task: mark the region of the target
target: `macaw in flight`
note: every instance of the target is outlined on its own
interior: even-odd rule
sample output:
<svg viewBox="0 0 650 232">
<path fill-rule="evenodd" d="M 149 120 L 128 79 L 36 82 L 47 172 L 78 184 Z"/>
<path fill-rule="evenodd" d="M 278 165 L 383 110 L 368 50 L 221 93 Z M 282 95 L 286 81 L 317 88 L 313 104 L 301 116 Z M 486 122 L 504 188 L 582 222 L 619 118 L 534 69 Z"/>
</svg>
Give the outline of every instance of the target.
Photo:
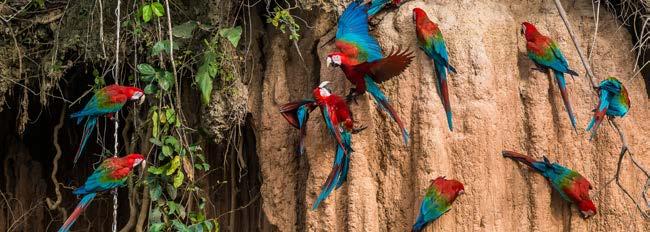
<svg viewBox="0 0 650 232">
<path fill-rule="evenodd" d="M 413 57 L 411 52 L 407 51 L 395 50 L 391 51 L 387 57 L 383 56 L 379 44 L 376 39 L 369 34 L 368 23 L 368 6 L 362 4 L 358 1 L 351 2 L 339 18 L 335 44 L 339 50 L 328 54 L 326 61 L 328 66 L 340 67 L 349 81 L 355 85 L 346 98 L 349 101 L 366 92 L 370 93 L 379 108 L 389 114 L 392 119 L 399 125 L 405 145 L 407 144 L 409 136 L 407 131 L 402 121 L 395 110 L 391 105 L 388 99 L 377 84 L 388 80 L 402 73 L 412 61 Z"/>
</svg>

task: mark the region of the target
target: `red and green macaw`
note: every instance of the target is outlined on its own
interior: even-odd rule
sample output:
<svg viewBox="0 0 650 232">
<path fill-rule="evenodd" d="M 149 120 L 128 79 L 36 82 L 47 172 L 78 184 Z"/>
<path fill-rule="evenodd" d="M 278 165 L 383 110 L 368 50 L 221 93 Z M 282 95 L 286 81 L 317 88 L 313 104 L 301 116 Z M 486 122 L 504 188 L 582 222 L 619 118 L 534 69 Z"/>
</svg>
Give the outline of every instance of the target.
<svg viewBox="0 0 650 232">
<path fill-rule="evenodd" d="M 624 117 L 627 113 L 631 105 L 630 99 L 627 91 L 621 82 L 614 77 L 610 77 L 607 79 L 602 81 L 597 88 L 599 92 L 599 99 L 598 108 L 594 110 L 595 114 L 588 125 L 586 131 L 592 131 L 591 139 L 595 136 L 598 128 L 604 118 L 605 114 L 611 117 Z"/>
<path fill-rule="evenodd" d="M 451 205 L 456 199 L 460 195 L 464 193 L 464 188 L 463 184 L 456 180 L 447 180 L 443 175 L 431 181 L 430 185 L 427 190 L 427 192 L 421 203 L 420 211 L 415 223 L 412 228 L 413 232 L 421 231 L 429 223 L 434 221 L 450 210 L 451 210 Z"/>
<path fill-rule="evenodd" d="M 127 179 L 131 173 L 133 168 L 144 162 L 145 160 L 143 156 L 139 154 L 131 154 L 123 157 L 114 157 L 108 158 L 102 162 L 100 166 L 95 170 L 82 187 L 75 189 L 73 193 L 78 196 L 82 196 L 81 200 L 72 213 L 67 219 L 58 231 L 59 232 L 68 232 L 77 219 L 89 205 L 96 195 L 101 192 L 124 186 Z"/>
<path fill-rule="evenodd" d="M 424 10 L 417 8 L 413 8 L 413 17 L 415 22 L 418 46 L 422 49 L 429 58 L 433 59 L 437 76 L 438 77 L 437 84 L 439 92 L 441 96 L 447 119 L 449 129 L 453 132 L 452 112 L 449 97 L 449 91 L 447 81 L 447 69 L 455 74 L 456 72 L 455 68 L 449 64 L 449 59 L 447 50 L 444 39 L 438 25 L 430 20 Z"/>
<path fill-rule="evenodd" d="M 549 69 L 553 71 L 557 81 L 565 107 L 569 116 L 572 125 L 575 131 L 576 129 L 576 121 L 566 89 L 566 81 L 564 77 L 564 73 L 574 76 L 578 76 L 578 73 L 570 69 L 567 61 L 560 50 L 556 42 L 540 33 L 533 24 L 527 22 L 523 22 L 521 32 L 524 35 L 527 42 L 526 47 L 528 52 L 528 56 L 536 65 L 538 70 L 545 72 Z"/>
<path fill-rule="evenodd" d="M 407 51 L 403 52 L 399 50 L 392 52 L 386 57 L 383 56 L 379 44 L 376 39 L 369 34 L 367 14 L 368 6 L 360 3 L 360 1 L 355 1 L 349 4 L 339 19 L 335 43 L 340 51 L 330 53 L 327 57 L 327 65 L 340 66 L 347 79 L 355 85 L 348 96 L 348 100 L 353 99 L 367 91 L 371 94 L 379 108 L 389 114 L 393 120 L 397 122 L 401 130 L 404 142 L 408 143 L 408 133 L 399 117 L 394 109 L 389 103 L 388 99 L 378 86 L 378 84 L 402 73 L 412 61 L 413 57 L 411 53 Z"/>
<path fill-rule="evenodd" d="M 378 13 L 380 11 L 385 7 L 390 6 L 388 5 L 399 6 L 401 2 L 401 0 L 371 0 L 370 3 L 370 7 L 368 11 L 368 15 L 371 17 Z"/>
<path fill-rule="evenodd" d="M 346 180 L 352 151 L 351 140 L 351 135 L 359 132 L 365 128 L 354 128 L 354 122 L 352 115 L 346 101 L 341 97 L 333 93 L 326 86 L 330 83 L 326 81 L 320 84 L 313 92 L 314 99 L 310 99 L 284 104 L 281 108 L 281 112 L 290 124 L 301 130 L 301 141 L 298 150 L 299 155 L 304 153 L 304 144 L 303 140 L 306 133 L 306 122 L 310 113 L 315 107 L 319 107 L 326 123 L 328 131 L 334 136 L 337 141 L 335 160 L 331 171 L 326 181 L 323 185 L 320 195 L 314 204 L 312 209 L 316 209 L 319 205 L 335 188 L 339 188 Z"/>
<path fill-rule="evenodd" d="M 577 206 L 583 218 L 588 218 L 594 215 L 597 211 L 596 207 L 590 198 L 589 191 L 592 187 L 589 181 L 580 174 L 557 163 L 552 163 L 544 156 L 542 161 L 537 161 L 531 157 L 512 151 L 502 151 L 503 156 L 525 164 L 545 177 L 551 185 L 561 196 L 565 200 Z"/>
<path fill-rule="evenodd" d="M 145 100 L 144 93 L 140 88 L 128 86 L 122 86 L 115 84 L 104 87 L 104 88 L 97 90 L 94 95 L 81 111 L 72 114 L 71 117 L 77 119 L 77 124 L 80 124 L 84 117 L 86 120 L 80 145 L 74 159 L 75 164 L 82 153 L 95 125 L 96 125 L 98 117 L 106 115 L 111 117 L 123 107 L 128 100 L 140 100 L 140 104 Z"/>
</svg>

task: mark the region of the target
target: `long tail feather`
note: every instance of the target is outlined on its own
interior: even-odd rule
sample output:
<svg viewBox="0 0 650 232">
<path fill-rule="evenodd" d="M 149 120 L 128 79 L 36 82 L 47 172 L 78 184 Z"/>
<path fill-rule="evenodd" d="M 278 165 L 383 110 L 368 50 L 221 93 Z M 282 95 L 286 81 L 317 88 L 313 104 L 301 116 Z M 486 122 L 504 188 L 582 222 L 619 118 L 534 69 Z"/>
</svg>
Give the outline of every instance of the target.
<svg viewBox="0 0 650 232">
<path fill-rule="evenodd" d="M 443 105 L 445 110 L 449 129 L 453 132 L 453 125 L 452 112 L 449 98 L 449 94 L 447 80 L 446 76 L 447 74 L 447 66 L 434 61 L 436 72 L 438 79 L 437 83 L 438 85 L 439 92 L 441 96 Z"/>
<path fill-rule="evenodd" d="M 388 101 L 388 99 L 374 81 L 370 77 L 366 76 L 365 79 L 367 90 L 373 97 L 373 98 L 379 107 L 381 109 L 388 113 L 393 120 L 397 123 L 401 130 L 404 143 L 408 145 L 409 136 L 408 132 L 404 126 L 401 120 L 393 108 Z"/>
<path fill-rule="evenodd" d="M 561 94 L 564 104 L 568 114 L 569 118 L 574 129 L 577 132 L 576 120 L 570 103 L 566 89 L 566 82 L 563 73 L 558 71 L 554 71 L 555 75 Z"/>
<path fill-rule="evenodd" d="M 342 166 L 343 165 L 338 183 L 337 182 L 336 189 L 337 189 L 342 186 L 342 185 L 347 179 L 347 175 L 349 170 L 350 160 L 350 159 L 352 152 L 351 152 L 347 155 L 345 155 Z M 351 142 L 351 134 L 348 132 L 343 132 L 342 135 L 344 146 L 346 146 L 346 150 L 348 151 L 352 151 Z M 343 151 L 345 150 L 339 149 L 341 148 L 337 146 L 337 158 L 339 155 L 339 153 L 344 156 Z"/>
<path fill-rule="evenodd" d="M 322 201 L 327 198 L 338 184 L 342 176 L 341 174 L 344 168 L 344 163 L 346 159 L 348 160 L 350 159 L 346 157 L 346 153 L 338 144 L 334 163 L 331 171 L 321 189 L 321 193 L 319 195 L 312 208 L 312 210 L 316 210 Z"/>
<path fill-rule="evenodd" d="M 415 224 L 414 224 L 412 228 L 412 232 L 419 232 L 423 230 L 427 223 L 422 216 L 423 215 L 419 215 L 417 219 Z"/>
<path fill-rule="evenodd" d="M 82 139 L 79 147 L 74 159 L 74 163 L 76 164 L 76 163 L 83 152 L 90 136 L 92 133 L 95 126 L 97 122 L 97 118 L 93 116 L 88 116 L 86 122 L 84 126 L 84 130 L 82 135 Z"/>
<path fill-rule="evenodd" d="M 592 131 L 590 139 L 594 138 L 597 132 L 599 126 L 605 117 L 607 110 L 609 107 L 609 92 L 607 91 L 600 91 L 601 95 L 599 100 L 598 109 L 596 109 L 593 117 L 588 125 L 586 129 L 586 131 Z"/>
<path fill-rule="evenodd" d="M 535 166 L 534 163 L 538 161 L 531 157 L 517 152 L 504 150 L 502 153 L 503 156 L 522 163 L 528 166 L 537 171 L 543 172 L 542 171 L 544 170 L 540 170 L 539 167 Z"/>
<path fill-rule="evenodd" d="M 81 214 L 85 210 L 96 195 L 96 193 L 89 193 L 83 197 L 77 206 L 72 213 L 67 219 L 58 231 L 59 232 L 68 232 L 72 226 Z"/>
<path fill-rule="evenodd" d="M 291 125 L 300 130 L 300 138 L 298 147 L 296 151 L 297 155 L 303 155 L 305 151 L 305 145 L 304 140 L 306 136 L 307 126 L 307 122 L 309 118 L 309 112 L 315 108 L 313 104 L 314 101 L 310 99 L 304 100 L 285 104 L 280 107 L 280 112 L 283 116 Z"/>
</svg>

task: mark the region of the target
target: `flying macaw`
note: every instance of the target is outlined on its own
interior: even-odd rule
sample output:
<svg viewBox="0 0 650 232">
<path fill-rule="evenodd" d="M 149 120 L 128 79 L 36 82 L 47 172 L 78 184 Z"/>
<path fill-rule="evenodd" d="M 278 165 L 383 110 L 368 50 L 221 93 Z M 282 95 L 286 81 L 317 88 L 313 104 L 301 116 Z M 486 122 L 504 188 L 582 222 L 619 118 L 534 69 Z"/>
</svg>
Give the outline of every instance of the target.
<svg viewBox="0 0 650 232">
<path fill-rule="evenodd" d="M 77 124 L 80 124 L 83 119 L 86 118 L 81 142 L 74 159 L 75 164 L 82 153 L 89 138 L 97 122 L 98 117 L 105 115 L 112 117 L 112 115 L 120 110 L 128 100 L 140 100 L 140 104 L 145 100 L 144 93 L 140 88 L 128 86 L 122 86 L 115 84 L 104 87 L 104 88 L 97 90 L 94 95 L 81 111 L 72 114 L 71 117 L 77 119 Z"/>
<path fill-rule="evenodd" d="M 401 130 L 404 143 L 408 142 L 408 132 L 394 109 L 389 103 L 388 99 L 378 86 L 378 84 L 402 73 L 411 62 L 413 58 L 412 54 L 407 51 L 403 52 L 399 50 L 390 53 L 387 57 L 383 57 L 380 46 L 376 39 L 369 35 L 367 13 L 368 6 L 360 4 L 360 1 L 355 1 L 349 4 L 339 19 L 335 44 L 340 51 L 330 53 L 326 59 L 327 65 L 340 66 L 347 79 L 355 85 L 347 97 L 348 100 L 354 99 L 367 91 L 371 94 L 379 108 L 388 113 L 393 120 L 398 124 Z"/>
<path fill-rule="evenodd" d="M 596 135 L 597 130 L 605 115 L 612 117 L 619 116 L 617 117 L 622 117 L 626 115 L 631 105 L 630 99 L 627 91 L 621 82 L 614 77 L 610 77 L 607 79 L 602 81 L 597 88 L 599 92 L 599 99 L 598 108 L 594 110 L 595 112 L 594 116 L 587 127 L 587 131 L 592 131 L 591 139 Z"/>
<path fill-rule="evenodd" d="M 426 13 L 421 8 L 413 8 L 413 17 L 415 22 L 418 46 L 422 49 L 429 58 L 433 59 L 436 73 L 438 78 L 437 83 L 438 89 L 441 96 L 447 119 L 449 129 L 453 131 L 452 113 L 449 98 L 449 93 L 447 81 L 447 69 L 455 74 L 456 72 L 455 68 L 449 64 L 449 59 L 447 50 L 444 39 L 438 25 L 431 21 L 429 19 Z"/>
<path fill-rule="evenodd" d="M 330 83 L 326 81 L 320 84 L 317 88 L 313 90 L 313 95 L 316 102 L 320 109 L 329 131 L 337 137 L 338 143 L 334 163 L 331 171 L 326 181 L 322 187 L 321 192 L 312 208 L 314 211 L 319 205 L 331 192 L 335 186 L 337 190 L 346 181 L 349 168 L 350 158 L 352 151 L 351 138 L 351 134 L 364 129 L 354 129 L 354 122 L 349 108 L 346 101 L 341 97 L 333 93 L 326 86 Z"/>
<path fill-rule="evenodd" d="M 398 6 L 400 5 L 401 1 L 402 0 L 371 0 L 370 3 L 370 7 L 368 11 L 368 15 L 371 17 L 373 16 L 380 11 L 385 7 L 389 5 Z"/>
<path fill-rule="evenodd" d="M 531 157 L 512 151 L 502 151 L 503 156 L 525 164 L 538 172 L 548 180 L 553 188 L 560 194 L 563 199 L 577 206 L 583 218 L 588 218 L 594 215 L 597 211 L 596 207 L 590 198 L 589 191 L 592 187 L 589 181 L 578 173 L 563 166 L 557 163 L 550 163 L 547 157 L 543 156 L 543 161 L 537 161 Z"/>
<path fill-rule="evenodd" d="M 576 129 L 576 120 L 566 90 L 566 82 L 564 77 L 564 73 L 574 76 L 578 76 L 578 73 L 570 69 L 567 61 L 563 55 L 555 41 L 546 36 L 542 35 L 533 24 L 527 22 L 523 22 L 521 32 L 524 35 L 527 42 L 526 46 L 528 53 L 528 57 L 535 63 L 537 67 L 536 69 L 545 72 L 549 69 L 553 71 L 557 81 L 565 107 L 569 116 L 572 125 L 575 131 Z"/>
<path fill-rule="evenodd" d="M 415 223 L 412 228 L 413 232 L 421 231 L 427 224 L 437 219 L 451 209 L 451 205 L 459 195 L 464 194 L 464 188 L 463 184 L 456 180 L 447 180 L 443 175 L 431 181 L 429 188 L 428 186 L 427 192 L 421 203 L 420 211 Z"/>
<path fill-rule="evenodd" d="M 67 219 L 58 231 L 59 232 L 68 232 L 74 223 L 84 210 L 88 207 L 90 203 L 98 193 L 120 187 L 124 186 L 127 179 L 133 168 L 144 162 L 144 157 L 139 154 L 131 154 L 123 157 L 114 157 L 108 158 L 102 162 L 100 166 L 95 170 L 82 187 L 76 189 L 73 193 L 78 196 L 83 196 L 81 200 L 72 213 Z"/>
</svg>

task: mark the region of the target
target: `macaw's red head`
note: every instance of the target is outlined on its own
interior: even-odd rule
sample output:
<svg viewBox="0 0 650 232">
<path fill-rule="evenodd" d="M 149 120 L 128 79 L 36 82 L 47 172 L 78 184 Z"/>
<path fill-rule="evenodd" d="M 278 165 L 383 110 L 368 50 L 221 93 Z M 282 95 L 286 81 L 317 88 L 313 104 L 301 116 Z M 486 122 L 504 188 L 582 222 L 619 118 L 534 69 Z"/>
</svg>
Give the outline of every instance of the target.
<svg viewBox="0 0 650 232">
<path fill-rule="evenodd" d="M 137 166 L 145 161 L 144 157 L 140 154 L 134 153 L 135 154 L 130 154 L 122 158 L 127 162 L 128 165 L 132 167 L 136 167 Z"/>
<path fill-rule="evenodd" d="M 414 8 L 413 11 L 413 20 L 418 24 L 422 22 L 423 21 L 428 20 L 428 17 L 425 11 L 420 8 Z"/>
<path fill-rule="evenodd" d="M 331 83 L 328 81 L 323 81 L 318 87 L 313 90 L 313 95 L 317 102 L 319 102 L 328 97 L 332 95 L 332 91 L 326 86 Z"/>
<path fill-rule="evenodd" d="M 337 67 L 342 65 L 343 64 L 350 64 L 349 60 L 347 56 L 341 52 L 332 52 L 327 56 L 326 61 L 328 68 L 331 64 L 333 67 Z"/>
<path fill-rule="evenodd" d="M 139 100 L 139 104 L 141 104 L 144 102 L 145 96 L 145 95 L 142 89 L 136 87 L 128 86 L 124 86 L 122 89 L 122 93 L 126 95 L 129 99 L 130 100 Z"/>
<path fill-rule="evenodd" d="M 520 33 L 525 36 L 527 40 L 532 40 L 534 36 L 538 35 L 539 33 L 535 26 L 532 24 L 528 22 L 523 22 L 522 25 Z"/>
<path fill-rule="evenodd" d="M 591 199 L 585 199 L 587 200 L 583 200 L 577 204 L 577 206 L 583 218 L 586 219 L 596 214 L 597 210 L 596 207 Z"/>
<path fill-rule="evenodd" d="M 439 177 L 434 180 L 431 180 L 431 185 L 435 187 L 448 201 L 450 203 L 454 201 L 460 195 L 464 193 L 464 188 L 463 184 L 456 180 L 448 180 L 443 176 Z"/>
</svg>

